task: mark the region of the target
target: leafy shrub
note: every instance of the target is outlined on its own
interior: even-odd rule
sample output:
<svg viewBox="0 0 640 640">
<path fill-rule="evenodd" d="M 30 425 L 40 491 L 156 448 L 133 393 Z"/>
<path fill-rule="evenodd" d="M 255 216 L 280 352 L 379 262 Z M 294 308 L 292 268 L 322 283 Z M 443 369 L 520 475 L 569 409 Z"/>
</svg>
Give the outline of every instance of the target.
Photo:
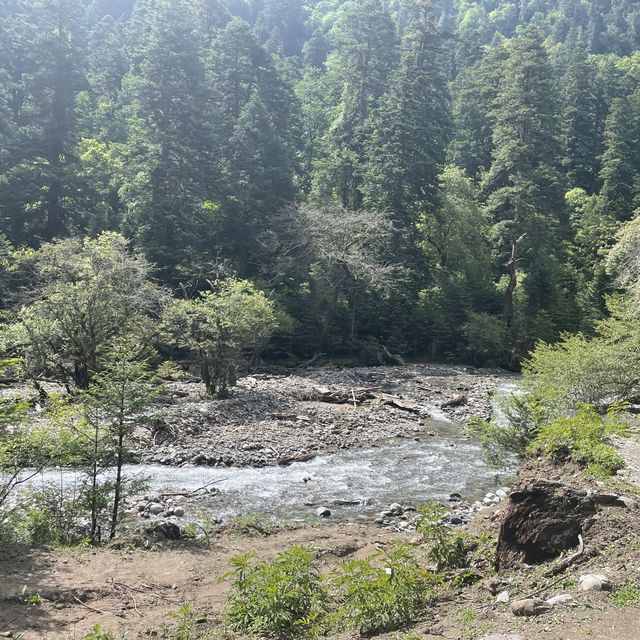
<svg viewBox="0 0 640 640">
<path fill-rule="evenodd" d="M 167 614 L 177 622 L 176 628 L 172 631 L 170 636 L 172 640 L 190 640 L 193 638 L 198 637 L 195 629 L 196 625 L 206 622 L 207 619 L 205 615 L 196 612 L 189 603 L 182 603 L 178 609 Z"/>
<path fill-rule="evenodd" d="M 467 430 L 480 440 L 489 463 L 499 467 L 505 466 L 512 456 L 523 457 L 526 453 L 527 448 L 537 435 L 540 428 L 549 417 L 549 407 L 546 398 L 531 394 L 519 395 L 514 394 L 499 400 L 499 406 L 504 418 L 504 424 L 485 420 L 472 415 L 467 424 Z"/>
<path fill-rule="evenodd" d="M 613 435 L 626 435 L 627 427 L 618 421 L 618 412 L 614 409 L 603 417 L 590 405 L 582 405 L 573 417 L 559 418 L 542 427 L 534 441 L 529 445 L 528 450 L 531 454 L 540 453 L 556 461 L 572 460 L 587 467 L 587 470 L 598 475 L 608 476 L 613 474 L 624 465 L 624 460 L 608 442 Z"/>
<path fill-rule="evenodd" d="M 320 605 L 324 598 L 324 592 L 320 576 L 315 565 L 315 555 L 308 547 L 297 545 L 279 554 L 271 562 L 257 561 L 254 554 L 243 554 L 232 559 L 233 571 L 225 577 L 232 581 L 232 590 L 229 599 L 230 607 L 229 616 L 232 626 L 239 631 L 264 635 L 292 633 L 312 628 L 320 610 Z"/>
<path fill-rule="evenodd" d="M 474 365 L 499 364 L 505 360 L 510 338 L 507 324 L 499 317 L 485 313 L 477 313 L 471 312 L 467 322 L 461 327 L 467 343 L 467 347 Z"/>
<path fill-rule="evenodd" d="M 338 606 L 332 617 L 334 623 L 365 633 L 372 633 L 394 629 L 412 620 L 423 610 L 434 590 L 437 580 L 435 575 L 420 567 L 407 545 L 399 543 L 387 551 L 377 554 L 370 560 L 352 559 L 342 562 L 339 569 L 331 578 L 331 584 L 334 590 Z"/>
<path fill-rule="evenodd" d="M 431 558 L 437 565 L 438 570 L 460 566 L 466 555 L 463 536 L 459 533 L 453 531 L 443 520 L 449 510 L 432 503 L 418 508 L 419 517 L 416 523 L 416 529 L 424 538 L 429 547 L 429 554 Z"/>
</svg>

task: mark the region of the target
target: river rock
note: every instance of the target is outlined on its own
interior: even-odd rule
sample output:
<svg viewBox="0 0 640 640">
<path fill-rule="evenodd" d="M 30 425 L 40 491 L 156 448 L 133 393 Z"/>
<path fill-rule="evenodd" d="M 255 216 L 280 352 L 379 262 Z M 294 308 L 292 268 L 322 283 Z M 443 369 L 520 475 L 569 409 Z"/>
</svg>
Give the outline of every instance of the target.
<svg viewBox="0 0 640 640">
<path fill-rule="evenodd" d="M 569 594 L 559 594 L 548 599 L 545 602 L 551 606 L 566 605 L 573 603 L 574 601 L 573 597 Z"/>
<path fill-rule="evenodd" d="M 516 601 L 511 605 L 511 612 L 517 616 L 524 616 L 529 617 L 543 614 L 550 610 L 553 607 L 541 599 L 537 598 L 530 598 Z"/>
<path fill-rule="evenodd" d="M 153 515 L 158 515 L 164 512 L 165 509 L 164 509 L 163 505 L 156 503 L 152 503 L 148 508 L 148 512 Z"/>
<path fill-rule="evenodd" d="M 495 602 L 497 603 L 504 604 L 508 604 L 510 600 L 510 595 L 508 590 L 504 590 L 497 595 L 496 598 Z"/>
<path fill-rule="evenodd" d="M 586 574 L 579 577 L 579 586 L 582 591 L 601 591 L 610 589 L 610 580 L 605 574 Z"/>
<path fill-rule="evenodd" d="M 176 506 L 173 510 L 173 514 L 177 517 L 183 517 L 184 515 L 184 508 L 181 506 Z"/>
<path fill-rule="evenodd" d="M 327 518 L 331 516 L 331 510 L 325 507 L 320 507 L 316 509 L 316 515 L 321 518 Z"/>
</svg>

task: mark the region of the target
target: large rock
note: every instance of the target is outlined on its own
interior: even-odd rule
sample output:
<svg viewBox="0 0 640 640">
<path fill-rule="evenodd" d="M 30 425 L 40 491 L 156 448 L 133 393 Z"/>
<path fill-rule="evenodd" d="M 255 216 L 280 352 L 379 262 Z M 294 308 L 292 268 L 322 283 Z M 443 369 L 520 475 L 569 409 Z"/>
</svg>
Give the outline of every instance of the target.
<svg viewBox="0 0 640 640">
<path fill-rule="evenodd" d="M 609 578 L 603 574 L 586 574 L 579 577 L 579 586 L 582 591 L 598 591 L 609 590 L 611 587 Z"/>
<path fill-rule="evenodd" d="M 539 564 L 557 556 L 563 551 L 576 547 L 579 543 L 578 536 L 584 527 L 586 521 L 596 513 L 595 503 L 587 493 L 559 483 L 542 480 L 533 480 L 519 485 L 510 495 L 504 518 L 500 530 L 497 551 L 497 565 L 500 570 L 516 567 L 522 563 Z"/>
<path fill-rule="evenodd" d="M 514 615 L 519 616 L 524 616 L 528 617 L 540 615 L 552 609 L 553 606 L 538 598 L 530 598 L 516 601 L 511 605 L 511 609 Z"/>
</svg>

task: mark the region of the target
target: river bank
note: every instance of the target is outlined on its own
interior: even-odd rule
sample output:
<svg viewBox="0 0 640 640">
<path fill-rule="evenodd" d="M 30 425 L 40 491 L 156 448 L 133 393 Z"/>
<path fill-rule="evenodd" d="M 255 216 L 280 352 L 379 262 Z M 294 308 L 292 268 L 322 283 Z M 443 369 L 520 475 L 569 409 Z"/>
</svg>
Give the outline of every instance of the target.
<svg viewBox="0 0 640 640">
<path fill-rule="evenodd" d="M 284 375 L 259 375 L 242 378 L 229 399 L 218 400 L 205 397 L 202 384 L 191 382 L 168 382 L 159 404 L 152 408 L 150 425 L 138 431 L 137 454 L 142 462 L 170 465 L 248 466 L 283 465 L 311 459 L 320 454 L 367 447 L 395 438 L 408 438 L 435 431 L 433 421 L 447 420 L 463 425 L 472 414 L 487 418 L 491 412 L 492 395 L 499 384 L 512 380 L 515 376 L 500 371 L 431 364 L 401 366 L 337 368 L 333 366 L 296 370 Z"/>
</svg>

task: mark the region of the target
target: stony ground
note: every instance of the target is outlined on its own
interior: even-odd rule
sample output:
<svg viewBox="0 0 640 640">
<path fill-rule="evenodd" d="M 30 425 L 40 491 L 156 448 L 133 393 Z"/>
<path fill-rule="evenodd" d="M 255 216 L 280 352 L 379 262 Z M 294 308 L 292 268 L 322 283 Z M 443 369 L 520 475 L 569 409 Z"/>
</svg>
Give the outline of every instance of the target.
<svg viewBox="0 0 640 640">
<path fill-rule="evenodd" d="M 152 409 L 153 418 L 149 427 L 139 432 L 140 442 L 139 453 L 143 461 L 174 465 L 197 464 L 231 466 L 283 464 L 348 447 L 361 447 L 401 435 L 409 435 L 429 429 L 429 419 L 438 417 L 464 423 L 470 415 L 488 416 L 491 409 L 491 395 L 497 385 L 509 378 L 507 374 L 487 370 L 439 365 L 409 365 L 401 367 L 372 367 L 338 368 L 331 366 L 299 371 L 286 375 L 250 376 L 242 379 L 228 400 L 215 400 L 205 397 L 201 383 L 169 382 L 161 404 Z M 336 397 L 343 398 L 343 403 L 331 402 Z"/>
</svg>

